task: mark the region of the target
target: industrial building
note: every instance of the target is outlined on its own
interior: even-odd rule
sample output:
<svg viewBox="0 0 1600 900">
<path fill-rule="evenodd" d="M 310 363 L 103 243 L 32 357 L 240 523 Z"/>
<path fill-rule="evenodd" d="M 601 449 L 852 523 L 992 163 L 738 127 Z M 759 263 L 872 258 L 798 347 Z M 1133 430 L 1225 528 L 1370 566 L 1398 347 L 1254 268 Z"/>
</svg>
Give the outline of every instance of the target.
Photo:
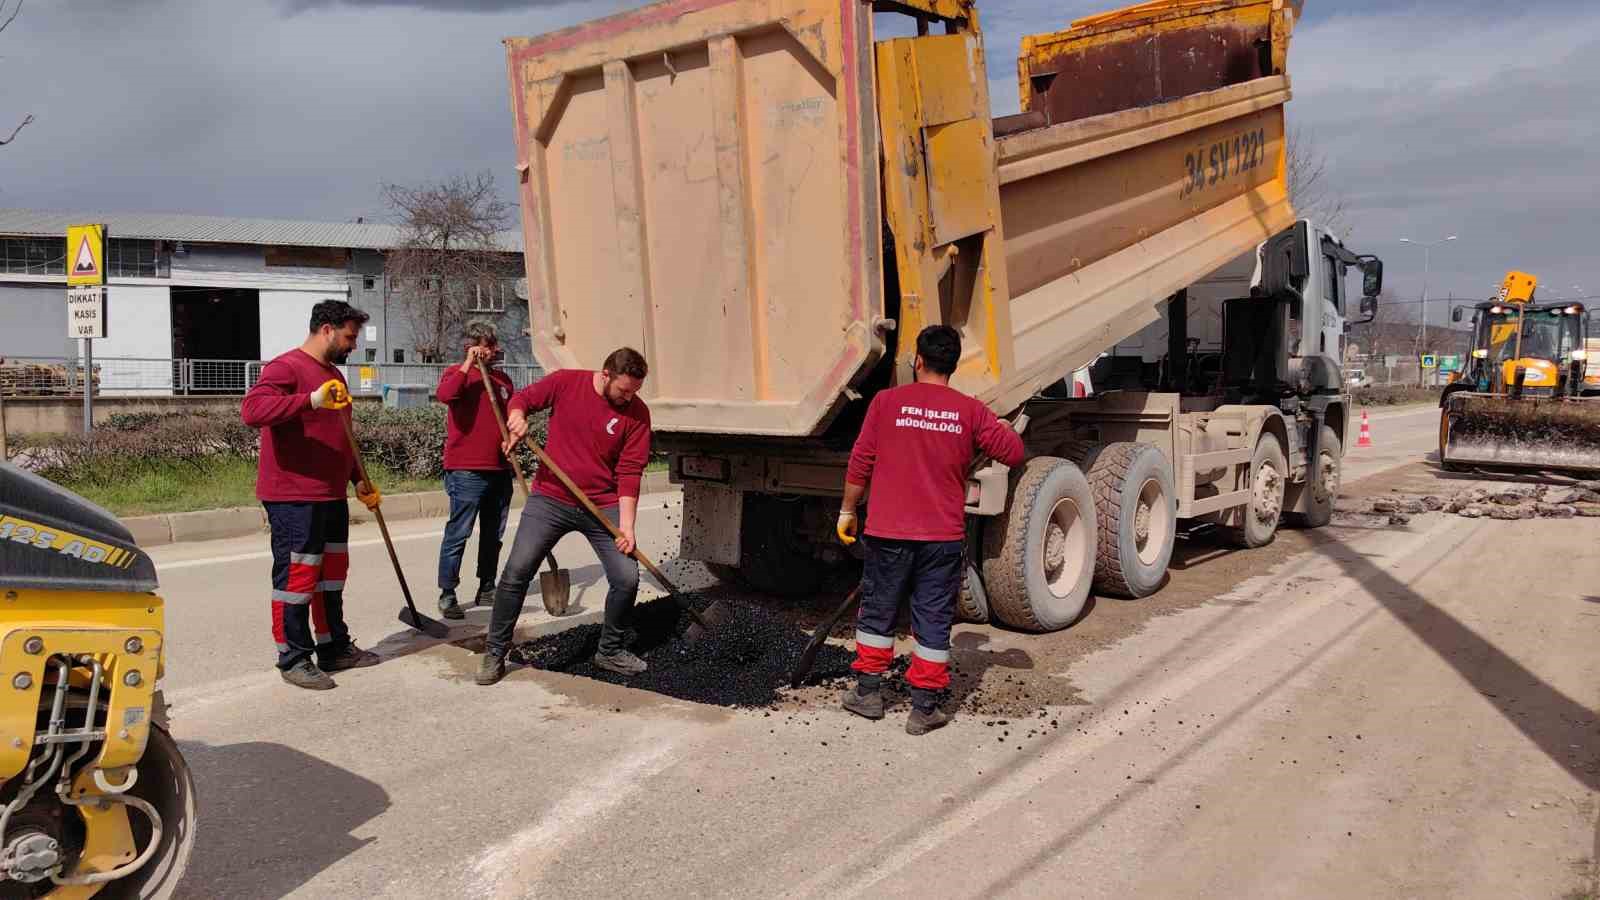
<svg viewBox="0 0 1600 900">
<path fill-rule="evenodd" d="M 402 245 L 403 230 L 387 224 L 312 222 L 161 213 L 61 212 L 0 208 L 0 358 L 74 361 L 79 349 L 66 336 L 66 226 L 76 223 L 106 224 L 107 336 L 93 343 L 99 389 L 151 393 L 221 393 L 241 390 L 251 382 L 260 362 L 299 344 L 305 337 L 310 308 L 322 299 L 344 299 L 372 316 L 349 363 L 368 367 L 353 388 L 390 380 L 396 367 L 431 361 L 419 358 L 401 287 L 385 275 L 385 253 Z M 528 309 L 520 297 L 521 237 L 508 231 L 499 237 L 506 256 L 506 279 L 475 293 L 466 315 L 493 320 L 504 337 L 509 363 L 532 363 L 524 333 Z M 148 362 L 153 365 L 114 364 L 120 360 Z"/>
</svg>

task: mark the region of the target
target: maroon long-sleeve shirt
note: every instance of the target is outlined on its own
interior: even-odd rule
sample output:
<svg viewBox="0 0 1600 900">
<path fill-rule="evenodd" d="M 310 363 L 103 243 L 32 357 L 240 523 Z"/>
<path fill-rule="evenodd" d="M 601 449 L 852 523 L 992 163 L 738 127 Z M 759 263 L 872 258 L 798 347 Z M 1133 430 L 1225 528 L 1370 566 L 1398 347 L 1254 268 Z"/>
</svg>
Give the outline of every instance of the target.
<svg viewBox="0 0 1600 900">
<path fill-rule="evenodd" d="M 436 390 L 437 398 L 447 406 L 447 431 L 444 449 L 444 469 L 449 470 L 493 471 L 508 469 L 508 463 L 501 451 L 502 440 L 493 400 L 484 388 L 482 375 L 475 367 L 463 375 L 459 366 L 451 366 L 443 372 Z M 490 377 L 494 385 L 500 409 L 505 410 L 514 392 L 514 386 L 509 376 L 501 370 L 490 368 Z"/>
<path fill-rule="evenodd" d="M 354 455 L 343 424 L 351 412 L 349 407 L 339 410 L 310 408 L 309 395 L 330 379 L 345 380 L 336 366 L 322 362 L 297 347 L 269 362 L 241 404 L 242 420 L 247 426 L 262 429 L 256 495 L 261 501 L 326 501 L 346 498 L 348 485 L 356 480 Z"/>
<path fill-rule="evenodd" d="M 525 412 L 552 409 L 545 448 L 550 457 L 598 507 L 617 505 L 619 497 L 639 497 L 643 472 L 649 460 L 651 440 L 650 413 L 645 403 L 635 396 L 624 409 L 615 408 L 595 390 L 593 370 L 563 370 L 552 372 L 515 395 L 509 408 Z M 535 477 L 535 492 L 575 507 L 579 502 L 546 467 L 540 466 Z"/>
<path fill-rule="evenodd" d="M 1024 447 L 1020 437 L 981 402 L 948 386 L 916 383 L 882 391 L 873 397 L 849 462 L 847 481 L 851 484 L 871 487 L 864 533 L 876 538 L 927 541 L 963 540 L 967 473 L 979 451 L 1006 465 L 1017 466 L 1024 460 Z"/>
</svg>

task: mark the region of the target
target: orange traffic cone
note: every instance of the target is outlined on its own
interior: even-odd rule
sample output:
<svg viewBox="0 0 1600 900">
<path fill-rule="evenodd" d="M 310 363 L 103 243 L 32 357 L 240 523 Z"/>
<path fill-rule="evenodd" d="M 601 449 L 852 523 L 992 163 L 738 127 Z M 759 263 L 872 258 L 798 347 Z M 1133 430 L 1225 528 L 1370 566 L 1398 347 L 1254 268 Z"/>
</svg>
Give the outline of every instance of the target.
<svg viewBox="0 0 1600 900">
<path fill-rule="evenodd" d="M 1362 413 L 1362 417 L 1357 447 L 1372 447 L 1373 443 L 1371 439 L 1367 410 L 1363 409 Z"/>
</svg>

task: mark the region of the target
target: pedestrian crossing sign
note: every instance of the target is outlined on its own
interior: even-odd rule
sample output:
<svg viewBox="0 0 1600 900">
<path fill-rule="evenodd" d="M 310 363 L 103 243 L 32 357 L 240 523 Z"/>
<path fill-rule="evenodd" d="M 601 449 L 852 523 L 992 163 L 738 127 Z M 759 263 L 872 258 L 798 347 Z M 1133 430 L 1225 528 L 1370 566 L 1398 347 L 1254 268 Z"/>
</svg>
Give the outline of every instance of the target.
<svg viewBox="0 0 1600 900">
<path fill-rule="evenodd" d="M 1432 369 L 1437 367 L 1437 356 L 1430 354 L 1421 356 L 1421 367 L 1427 369 Z"/>
<path fill-rule="evenodd" d="M 104 256 L 105 225 L 100 224 L 70 225 L 67 230 L 66 251 L 66 273 L 68 286 L 104 285 L 105 281 Z"/>
</svg>

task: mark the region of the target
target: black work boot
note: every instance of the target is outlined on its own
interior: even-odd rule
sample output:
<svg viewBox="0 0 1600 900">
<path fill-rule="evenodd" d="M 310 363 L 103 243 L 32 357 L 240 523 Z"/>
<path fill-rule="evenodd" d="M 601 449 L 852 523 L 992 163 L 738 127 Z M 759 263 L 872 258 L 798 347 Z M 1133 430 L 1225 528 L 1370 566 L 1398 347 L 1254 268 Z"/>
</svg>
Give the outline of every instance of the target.
<svg viewBox="0 0 1600 900">
<path fill-rule="evenodd" d="M 907 719 L 906 728 L 907 733 L 913 735 L 922 735 L 948 724 L 951 717 L 938 706 L 938 695 L 933 691 L 917 688 L 910 688 L 914 708 Z"/>
<path fill-rule="evenodd" d="M 496 654 L 486 651 L 480 659 L 480 666 L 475 678 L 476 684 L 484 686 L 493 685 L 502 679 L 506 672 L 506 657 L 502 654 Z"/>
<path fill-rule="evenodd" d="M 496 580 L 491 579 L 481 579 L 475 598 L 475 604 L 479 606 L 486 606 L 493 607 L 497 588 Z"/>
<path fill-rule="evenodd" d="M 648 664 L 628 650 L 620 648 L 611 652 L 597 652 L 593 660 L 594 665 L 599 668 L 629 677 L 641 674 L 648 669 Z"/>
<path fill-rule="evenodd" d="M 459 605 L 456 593 L 453 589 L 446 589 L 441 592 L 438 605 L 439 611 L 443 618 L 454 620 L 464 619 L 464 613 Z"/>
<path fill-rule="evenodd" d="M 310 659 L 301 659 L 288 669 L 280 669 L 280 675 L 285 682 L 298 687 L 310 690 L 330 690 L 337 686 L 336 681 L 316 666 Z"/>
<path fill-rule="evenodd" d="M 322 661 L 320 666 L 324 671 L 331 672 L 378 665 L 382 660 L 376 653 L 360 649 L 351 641 L 337 654 Z"/>
<path fill-rule="evenodd" d="M 857 685 L 854 689 L 846 691 L 842 697 L 842 705 L 846 710 L 871 720 L 878 720 L 884 717 L 884 701 L 881 690 L 882 675 L 863 675 L 859 676 Z"/>
</svg>

